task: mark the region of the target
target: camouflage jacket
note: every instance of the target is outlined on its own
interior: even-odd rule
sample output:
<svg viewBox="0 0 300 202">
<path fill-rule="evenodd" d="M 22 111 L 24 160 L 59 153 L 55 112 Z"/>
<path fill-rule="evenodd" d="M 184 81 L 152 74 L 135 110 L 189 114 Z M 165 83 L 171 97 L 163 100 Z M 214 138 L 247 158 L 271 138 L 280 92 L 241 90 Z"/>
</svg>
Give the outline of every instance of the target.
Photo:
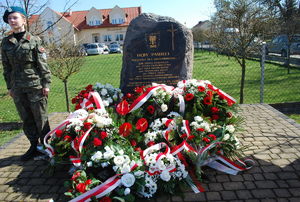
<svg viewBox="0 0 300 202">
<path fill-rule="evenodd" d="M 28 32 L 25 32 L 24 36 L 23 36 L 18 43 L 17 39 L 13 35 L 13 34 L 6 37 L 2 40 L 2 60 L 4 72 L 3 73 L 7 85 L 7 89 L 16 88 L 49 88 L 51 81 L 51 74 L 46 62 L 46 56 L 45 49 L 41 46 L 41 42 L 40 38 L 32 35 Z"/>
</svg>

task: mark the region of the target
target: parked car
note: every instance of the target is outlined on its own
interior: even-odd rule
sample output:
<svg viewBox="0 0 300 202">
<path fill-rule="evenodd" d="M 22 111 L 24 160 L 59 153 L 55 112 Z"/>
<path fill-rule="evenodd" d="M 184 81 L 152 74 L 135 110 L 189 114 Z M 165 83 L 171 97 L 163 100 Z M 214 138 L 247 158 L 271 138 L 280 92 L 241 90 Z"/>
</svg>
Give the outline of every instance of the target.
<svg viewBox="0 0 300 202">
<path fill-rule="evenodd" d="M 104 53 L 104 49 L 97 44 L 99 43 L 90 43 L 89 45 L 88 43 L 86 49 L 87 55 L 97 55 L 102 54 Z"/>
<path fill-rule="evenodd" d="M 290 50 L 288 51 L 288 47 L 289 39 L 287 35 L 279 35 L 274 38 L 270 43 L 267 43 L 266 50 L 266 54 L 273 53 L 281 54 L 282 57 L 286 57 L 288 52 L 291 55 L 296 54 L 300 54 L 300 34 L 296 34 L 291 37 L 290 38 Z"/>
<path fill-rule="evenodd" d="M 120 45 L 118 44 L 111 44 L 109 47 L 109 53 L 122 53 L 122 50 Z"/>
<path fill-rule="evenodd" d="M 105 53 L 109 53 L 109 49 L 107 45 L 104 43 L 98 43 L 99 47 L 103 48 L 104 52 Z"/>
</svg>

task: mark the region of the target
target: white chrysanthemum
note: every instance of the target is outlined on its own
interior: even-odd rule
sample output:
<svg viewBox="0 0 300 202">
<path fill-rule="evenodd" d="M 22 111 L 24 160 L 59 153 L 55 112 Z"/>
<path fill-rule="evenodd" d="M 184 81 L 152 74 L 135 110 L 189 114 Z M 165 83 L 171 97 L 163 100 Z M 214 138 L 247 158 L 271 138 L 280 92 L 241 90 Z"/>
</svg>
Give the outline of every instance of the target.
<svg viewBox="0 0 300 202">
<path fill-rule="evenodd" d="M 102 156 L 103 156 L 101 151 L 97 151 L 91 158 L 91 160 L 95 162 L 99 162 L 102 158 Z"/>
<path fill-rule="evenodd" d="M 134 175 L 130 173 L 127 173 L 125 174 L 121 177 L 121 181 L 123 185 L 123 186 L 128 187 L 132 187 L 130 186 L 134 185 L 135 181 L 135 177 Z"/>
<path fill-rule="evenodd" d="M 168 110 L 168 106 L 166 104 L 162 104 L 161 107 L 162 112 L 166 112 Z"/>
<path fill-rule="evenodd" d="M 232 125 L 228 125 L 227 124 L 226 129 L 229 133 L 233 133 L 235 131 L 235 127 Z"/>
<path fill-rule="evenodd" d="M 160 178 L 164 181 L 168 182 L 171 178 L 171 174 L 170 176 L 169 171 L 165 170 L 161 172 L 163 173 L 160 174 Z"/>
</svg>

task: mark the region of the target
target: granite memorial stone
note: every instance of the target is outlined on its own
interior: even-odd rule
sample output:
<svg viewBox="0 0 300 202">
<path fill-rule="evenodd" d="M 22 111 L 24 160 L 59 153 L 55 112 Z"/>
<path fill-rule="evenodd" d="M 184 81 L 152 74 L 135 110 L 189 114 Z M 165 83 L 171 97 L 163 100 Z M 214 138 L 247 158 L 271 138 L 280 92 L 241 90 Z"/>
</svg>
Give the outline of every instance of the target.
<svg viewBox="0 0 300 202">
<path fill-rule="evenodd" d="M 133 88 L 137 86 L 142 86 L 150 84 L 154 82 L 160 84 L 162 83 L 175 86 L 178 81 L 192 78 L 193 60 L 193 41 L 191 31 L 173 19 L 173 18 L 144 13 L 132 20 L 127 30 L 123 50 L 123 63 L 121 75 L 120 87 L 123 93 L 132 92 Z"/>
</svg>

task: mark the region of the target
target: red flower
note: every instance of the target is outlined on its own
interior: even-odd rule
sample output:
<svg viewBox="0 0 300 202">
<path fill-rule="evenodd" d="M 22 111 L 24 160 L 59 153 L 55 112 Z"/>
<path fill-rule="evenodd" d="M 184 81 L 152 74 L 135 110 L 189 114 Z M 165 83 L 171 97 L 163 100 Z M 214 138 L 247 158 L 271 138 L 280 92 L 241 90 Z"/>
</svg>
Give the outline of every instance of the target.
<svg viewBox="0 0 300 202">
<path fill-rule="evenodd" d="M 74 181 L 75 180 L 79 177 L 80 177 L 80 172 L 75 172 L 75 175 L 74 173 L 71 179 L 72 180 Z"/>
<path fill-rule="evenodd" d="M 201 86 L 198 86 L 198 91 L 200 92 L 204 92 L 205 91 L 205 87 Z"/>
<path fill-rule="evenodd" d="M 147 108 L 147 110 L 150 114 L 154 114 L 155 110 L 155 108 L 151 105 L 150 104 Z"/>
<path fill-rule="evenodd" d="M 211 91 L 207 91 L 206 95 L 207 93 L 207 98 L 208 96 L 211 100 L 213 96 L 213 93 Z"/>
<path fill-rule="evenodd" d="M 75 110 L 81 109 L 80 103 L 79 105 L 78 103 L 75 107 Z"/>
<path fill-rule="evenodd" d="M 214 114 L 219 112 L 220 110 L 220 109 L 216 107 L 212 107 L 211 110 L 212 113 Z"/>
<path fill-rule="evenodd" d="M 232 113 L 231 112 L 227 112 L 226 115 L 229 119 L 230 118 L 232 117 Z"/>
<path fill-rule="evenodd" d="M 130 143 L 134 148 L 137 144 L 138 143 L 134 140 L 130 140 Z"/>
<path fill-rule="evenodd" d="M 89 129 L 91 128 L 92 124 L 91 122 L 85 122 L 84 124 L 84 128 L 88 130 Z"/>
<path fill-rule="evenodd" d="M 210 134 L 207 136 L 213 140 L 216 140 L 216 136 L 213 134 Z"/>
<path fill-rule="evenodd" d="M 135 92 L 141 94 L 139 93 L 143 93 L 143 88 L 141 87 L 136 87 L 134 90 Z"/>
<path fill-rule="evenodd" d="M 185 134 L 183 134 L 180 136 L 182 139 L 187 137 L 187 134 L 183 133 Z"/>
<path fill-rule="evenodd" d="M 105 139 L 108 135 L 107 136 L 107 132 L 103 131 L 101 131 L 100 136 L 101 139 Z"/>
<path fill-rule="evenodd" d="M 90 107 L 89 109 L 88 107 L 88 111 L 93 111 L 94 109 L 94 107 Z"/>
<path fill-rule="evenodd" d="M 190 137 L 189 135 L 187 139 L 190 140 L 194 139 L 196 137 L 194 135 L 190 135 Z"/>
<path fill-rule="evenodd" d="M 76 97 L 75 99 L 74 97 L 71 102 L 73 103 L 71 104 L 75 104 L 77 101 Z"/>
<path fill-rule="evenodd" d="M 94 138 L 93 142 L 94 146 L 97 146 L 95 147 L 100 146 L 102 145 L 102 141 L 98 138 Z"/>
<path fill-rule="evenodd" d="M 88 98 L 89 94 L 87 93 L 83 94 L 84 99 L 85 98 Z"/>
<path fill-rule="evenodd" d="M 93 180 L 89 179 L 85 181 L 85 184 L 88 185 L 92 183 L 92 181 Z"/>
<path fill-rule="evenodd" d="M 64 135 L 64 140 L 69 142 L 70 141 L 73 139 L 68 135 L 66 135 L 65 137 Z"/>
<path fill-rule="evenodd" d="M 221 100 L 225 99 L 225 97 L 222 93 L 218 93 L 219 97 L 220 101 Z"/>
<path fill-rule="evenodd" d="M 84 193 L 86 191 L 86 187 L 85 183 L 80 183 L 76 185 L 76 190 L 80 192 L 80 193 Z"/>
<path fill-rule="evenodd" d="M 130 123 L 126 122 L 122 124 L 119 128 L 119 134 L 124 136 L 125 137 L 126 137 L 131 133 L 132 129 L 132 125 Z"/>
<path fill-rule="evenodd" d="M 131 98 L 132 96 L 132 94 L 131 93 L 127 93 L 126 96 L 127 98 Z"/>
<path fill-rule="evenodd" d="M 210 97 L 206 97 L 203 99 L 203 103 L 207 105 L 211 105 L 212 103 L 212 99 Z"/>
<path fill-rule="evenodd" d="M 117 113 L 121 115 L 125 115 L 129 112 L 129 108 L 128 103 L 126 100 L 124 100 L 118 104 L 116 108 Z"/>
<path fill-rule="evenodd" d="M 137 121 L 136 125 L 136 129 L 140 131 L 141 132 L 142 132 L 146 131 L 148 127 L 148 123 L 147 119 L 143 118 L 141 118 Z"/>
<path fill-rule="evenodd" d="M 148 148 L 149 147 L 155 145 L 155 142 L 153 141 L 151 141 L 147 143 Z"/>
<path fill-rule="evenodd" d="M 141 152 L 143 150 L 139 147 L 134 148 L 135 151 L 137 151 Z"/>
<path fill-rule="evenodd" d="M 219 115 L 212 115 L 212 120 L 218 120 L 219 119 Z"/>
<path fill-rule="evenodd" d="M 188 101 L 192 100 L 194 97 L 195 96 L 191 93 L 187 93 L 185 96 L 185 100 Z"/>
<path fill-rule="evenodd" d="M 94 86 L 90 84 L 90 86 L 89 84 L 86 88 L 87 91 L 91 91 L 93 87 Z"/>
<path fill-rule="evenodd" d="M 110 197 L 104 196 L 106 197 L 101 198 L 99 202 L 112 202 L 112 199 Z"/>
<path fill-rule="evenodd" d="M 204 137 L 201 139 L 207 143 L 211 142 L 210 141 L 210 139 L 206 137 Z"/>
<path fill-rule="evenodd" d="M 202 132 L 206 131 L 205 130 L 204 128 L 198 128 L 197 131 Z"/>
<path fill-rule="evenodd" d="M 55 133 L 57 138 L 60 138 L 62 136 L 63 132 L 62 130 L 57 129 Z"/>
</svg>

